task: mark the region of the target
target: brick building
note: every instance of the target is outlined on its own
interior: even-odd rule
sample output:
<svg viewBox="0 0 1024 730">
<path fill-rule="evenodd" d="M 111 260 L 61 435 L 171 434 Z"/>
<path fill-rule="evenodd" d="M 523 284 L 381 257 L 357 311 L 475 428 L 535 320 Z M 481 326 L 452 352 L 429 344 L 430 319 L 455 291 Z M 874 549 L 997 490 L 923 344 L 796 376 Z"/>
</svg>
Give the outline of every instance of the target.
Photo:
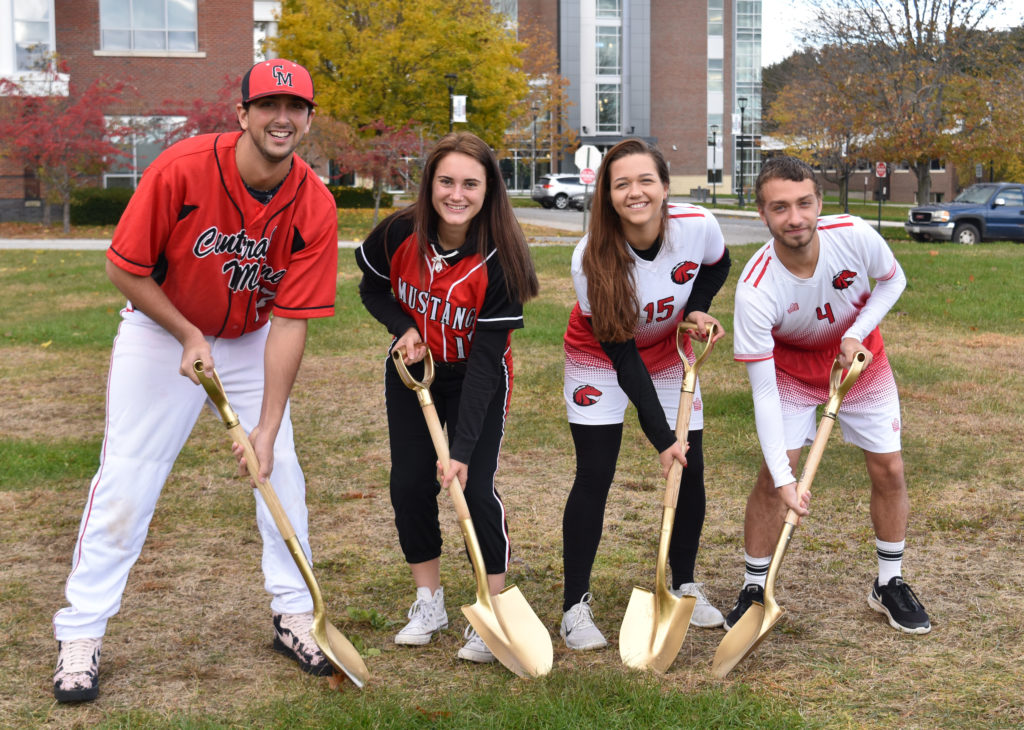
<svg viewBox="0 0 1024 730">
<path fill-rule="evenodd" d="M 149 120 L 170 101 L 215 100 L 227 77 L 238 78 L 253 64 L 255 22 L 271 3 L 231 0 L 1 0 L 0 18 L 12 18 L 13 22 L 0 24 L 0 76 L 30 87 L 44 76 L 36 70 L 40 61 L 55 53 L 68 65 L 67 89 L 86 89 L 96 78 L 107 78 L 128 81 L 132 85 L 119 107 L 103 110 L 109 115 L 120 115 Z M 38 184 L 20 162 L 0 158 L 0 220 L 39 220 L 41 216 Z M 133 164 L 126 163 L 104 175 L 104 186 L 133 186 L 140 171 L 161 149 L 154 141 L 141 134 L 130 142 Z"/>
</svg>

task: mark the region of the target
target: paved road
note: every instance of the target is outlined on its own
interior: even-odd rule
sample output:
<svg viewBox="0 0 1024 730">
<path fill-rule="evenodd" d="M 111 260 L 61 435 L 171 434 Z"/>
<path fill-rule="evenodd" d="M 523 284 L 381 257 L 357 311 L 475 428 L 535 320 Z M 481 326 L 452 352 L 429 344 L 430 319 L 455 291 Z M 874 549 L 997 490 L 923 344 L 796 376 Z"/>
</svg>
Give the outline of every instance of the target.
<svg viewBox="0 0 1024 730">
<path fill-rule="evenodd" d="M 770 237 L 766 228 L 754 211 L 719 211 L 715 213 L 723 232 L 727 245 L 765 242 Z M 560 229 L 565 231 L 565 236 L 577 237 L 582 235 L 584 215 L 582 211 L 531 208 L 514 208 L 520 222 Z"/>
</svg>

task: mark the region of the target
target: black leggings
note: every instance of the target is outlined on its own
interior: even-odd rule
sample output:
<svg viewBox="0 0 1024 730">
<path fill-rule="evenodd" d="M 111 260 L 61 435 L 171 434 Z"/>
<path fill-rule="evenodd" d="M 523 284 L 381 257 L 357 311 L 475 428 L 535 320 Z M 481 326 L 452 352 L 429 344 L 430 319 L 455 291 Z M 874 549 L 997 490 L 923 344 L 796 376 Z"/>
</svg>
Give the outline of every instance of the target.
<svg viewBox="0 0 1024 730">
<path fill-rule="evenodd" d="M 605 425 L 570 424 L 576 451 L 577 462 L 575 480 L 567 500 L 563 516 L 563 556 L 564 578 L 563 612 L 578 603 L 589 590 L 591 571 L 602 533 L 606 501 L 614 475 L 622 436 L 623 424 Z M 693 581 L 695 564 L 706 507 L 703 473 L 702 430 L 690 430 L 688 436 L 690 447 L 686 454 L 687 466 L 683 472 L 669 552 L 673 588 Z M 652 534 L 659 534 L 652 526 Z M 660 511 L 657 524 L 660 528 Z"/>
<path fill-rule="evenodd" d="M 390 492 L 400 544 L 407 563 L 414 564 L 428 561 L 441 556 L 442 538 L 438 517 L 438 499 L 440 485 L 436 478 L 436 453 L 416 394 L 402 383 L 390 357 L 386 361 L 385 388 L 391 457 Z M 480 435 L 469 462 L 464 492 L 488 575 L 506 573 L 510 552 L 510 545 L 504 507 L 493 481 L 503 434 L 508 388 L 504 383 L 498 389 L 488 405 Z M 435 380 L 430 390 L 440 422 L 447 425 L 447 434 L 455 434 L 463 376 L 462 372 L 437 363 Z M 409 367 L 416 379 L 422 378 L 422 364 Z"/>
</svg>

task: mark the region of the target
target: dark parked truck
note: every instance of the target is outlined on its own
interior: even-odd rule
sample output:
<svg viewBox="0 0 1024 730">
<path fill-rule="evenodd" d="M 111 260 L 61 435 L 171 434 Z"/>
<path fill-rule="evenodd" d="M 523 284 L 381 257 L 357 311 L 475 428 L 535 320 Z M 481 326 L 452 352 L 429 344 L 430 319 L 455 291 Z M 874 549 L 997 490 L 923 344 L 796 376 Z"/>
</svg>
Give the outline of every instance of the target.
<svg viewBox="0 0 1024 730">
<path fill-rule="evenodd" d="M 969 245 L 985 241 L 1006 240 L 1024 242 L 1024 185 L 1016 183 L 979 183 L 969 187 L 959 194 L 952 202 L 933 204 L 912 208 L 905 224 L 905 229 L 914 241 L 949 241 Z"/>
</svg>

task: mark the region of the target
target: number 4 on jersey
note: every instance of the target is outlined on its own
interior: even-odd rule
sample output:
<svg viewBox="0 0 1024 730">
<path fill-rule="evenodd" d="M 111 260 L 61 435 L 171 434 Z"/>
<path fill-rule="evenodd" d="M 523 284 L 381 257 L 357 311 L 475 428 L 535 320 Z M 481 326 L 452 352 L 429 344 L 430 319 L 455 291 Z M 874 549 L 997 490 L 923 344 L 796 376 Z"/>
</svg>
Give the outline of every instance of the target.
<svg viewBox="0 0 1024 730">
<path fill-rule="evenodd" d="M 830 303 L 826 303 L 823 307 L 818 307 L 816 310 L 817 318 L 820 320 L 827 320 L 830 324 L 834 324 L 835 320 Z"/>
</svg>

